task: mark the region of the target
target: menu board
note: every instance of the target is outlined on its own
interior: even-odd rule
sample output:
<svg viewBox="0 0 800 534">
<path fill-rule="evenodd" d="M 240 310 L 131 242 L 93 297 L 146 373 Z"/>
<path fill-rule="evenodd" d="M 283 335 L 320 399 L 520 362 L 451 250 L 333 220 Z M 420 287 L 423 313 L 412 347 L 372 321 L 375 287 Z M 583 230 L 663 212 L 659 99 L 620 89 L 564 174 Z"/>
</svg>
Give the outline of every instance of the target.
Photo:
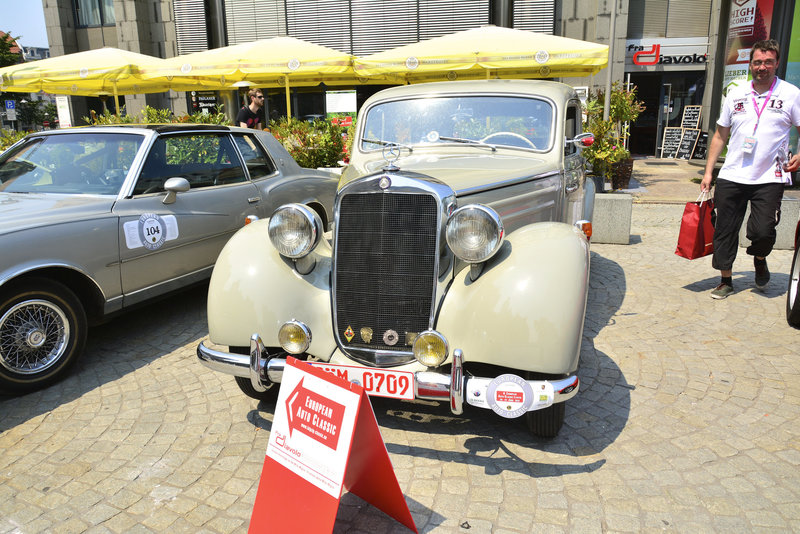
<svg viewBox="0 0 800 534">
<path fill-rule="evenodd" d="M 683 129 L 679 127 L 666 127 L 664 129 L 661 150 L 661 158 L 674 158 L 678 150 L 681 141 Z"/>
<path fill-rule="evenodd" d="M 699 128 L 701 111 L 702 106 L 698 105 L 690 105 L 684 107 L 681 126 L 683 128 L 689 128 L 694 129 Z"/>
<path fill-rule="evenodd" d="M 700 129 L 693 129 L 687 128 L 683 130 L 683 134 L 681 140 L 676 156 L 677 159 L 690 159 L 698 139 L 700 133 Z"/>
<path fill-rule="evenodd" d="M 702 132 L 699 137 L 696 144 L 692 157 L 692 159 L 698 159 L 705 160 L 707 151 L 708 136 L 707 132 Z"/>
</svg>

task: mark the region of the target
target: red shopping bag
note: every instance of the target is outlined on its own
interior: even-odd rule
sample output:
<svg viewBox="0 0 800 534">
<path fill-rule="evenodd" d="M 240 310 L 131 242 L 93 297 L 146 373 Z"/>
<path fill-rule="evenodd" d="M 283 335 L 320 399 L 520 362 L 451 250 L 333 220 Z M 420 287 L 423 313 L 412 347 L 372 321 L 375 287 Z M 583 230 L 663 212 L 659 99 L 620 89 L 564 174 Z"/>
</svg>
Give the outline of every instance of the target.
<svg viewBox="0 0 800 534">
<path fill-rule="evenodd" d="M 713 252 L 713 241 L 714 229 L 712 218 L 714 204 L 712 199 L 705 200 L 706 193 L 702 193 L 696 202 L 687 202 L 683 213 L 677 247 L 675 253 L 680 256 L 691 260 L 707 256 Z"/>
</svg>

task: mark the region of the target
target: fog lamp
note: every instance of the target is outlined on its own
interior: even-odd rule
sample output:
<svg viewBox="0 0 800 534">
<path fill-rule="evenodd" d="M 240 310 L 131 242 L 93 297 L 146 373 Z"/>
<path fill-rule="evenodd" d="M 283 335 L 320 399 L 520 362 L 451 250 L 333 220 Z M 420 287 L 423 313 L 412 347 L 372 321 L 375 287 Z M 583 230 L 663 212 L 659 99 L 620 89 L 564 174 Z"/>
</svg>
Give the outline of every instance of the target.
<svg viewBox="0 0 800 534">
<path fill-rule="evenodd" d="M 413 353 L 416 359 L 422 364 L 428 367 L 436 367 L 442 364 L 445 360 L 448 354 L 448 346 L 447 342 L 443 336 L 437 332 L 432 330 L 427 330 L 417 335 L 413 345 Z"/>
<path fill-rule="evenodd" d="M 294 259 L 302 258 L 310 253 L 317 245 L 322 234 L 322 222 L 315 211 L 302 204 L 288 204 L 278 208 L 271 217 L 269 221 L 268 231 L 271 242 L 281 255 Z"/>
<path fill-rule="evenodd" d="M 312 337 L 310 329 L 304 323 L 294 320 L 285 323 L 280 327 L 279 334 L 279 344 L 288 354 L 303 354 L 308 348 Z"/>
<path fill-rule="evenodd" d="M 446 239 L 449 247 L 457 257 L 468 263 L 479 263 L 487 260 L 495 254 L 502 244 L 504 233 L 504 227 L 498 214 L 490 207 L 473 203 L 458 209 L 448 219 L 446 227 Z"/>
</svg>

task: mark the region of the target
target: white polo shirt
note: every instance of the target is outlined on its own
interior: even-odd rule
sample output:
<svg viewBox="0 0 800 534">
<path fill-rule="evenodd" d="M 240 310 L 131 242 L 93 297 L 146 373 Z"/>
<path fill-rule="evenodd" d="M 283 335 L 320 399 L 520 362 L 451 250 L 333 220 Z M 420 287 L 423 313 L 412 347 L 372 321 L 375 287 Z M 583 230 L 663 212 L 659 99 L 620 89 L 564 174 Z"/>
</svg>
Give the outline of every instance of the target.
<svg viewBox="0 0 800 534">
<path fill-rule="evenodd" d="M 760 95 L 754 91 L 751 82 L 731 88 L 725 100 L 717 123 L 721 126 L 732 128 L 724 164 L 719 173 L 719 178 L 744 184 L 785 183 L 790 182 L 790 173 L 783 173 L 782 166 L 788 148 L 791 126 L 800 126 L 800 88 L 777 78 L 771 94 L 768 90 Z M 751 153 L 746 153 L 743 149 L 745 138 L 753 135 L 757 140 L 755 148 Z M 759 121 L 758 112 L 764 106 Z"/>
</svg>

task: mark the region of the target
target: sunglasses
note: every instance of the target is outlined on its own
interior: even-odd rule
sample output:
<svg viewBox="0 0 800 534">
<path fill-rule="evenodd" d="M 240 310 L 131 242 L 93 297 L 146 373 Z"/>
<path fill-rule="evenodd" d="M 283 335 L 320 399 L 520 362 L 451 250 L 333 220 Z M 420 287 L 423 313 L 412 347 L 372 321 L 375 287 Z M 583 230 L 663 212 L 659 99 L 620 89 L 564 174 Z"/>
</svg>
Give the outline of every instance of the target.
<svg viewBox="0 0 800 534">
<path fill-rule="evenodd" d="M 260 99 L 264 99 L 265 98 L 264 95 L 256 95 L 256 98 Z"/>
</svg>

